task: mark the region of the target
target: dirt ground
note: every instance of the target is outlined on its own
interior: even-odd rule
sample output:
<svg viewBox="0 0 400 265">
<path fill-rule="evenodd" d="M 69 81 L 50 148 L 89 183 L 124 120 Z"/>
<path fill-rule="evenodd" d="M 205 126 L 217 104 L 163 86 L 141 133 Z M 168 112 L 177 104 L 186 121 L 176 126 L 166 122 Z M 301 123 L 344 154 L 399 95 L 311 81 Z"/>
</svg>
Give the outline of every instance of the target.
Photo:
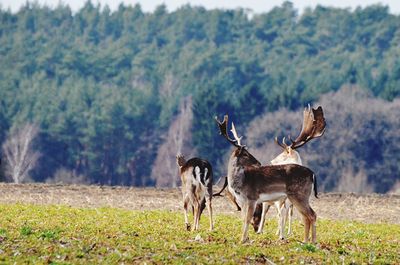
<svg viewBox="0 0 400 265">
<path fill-rule="evenodd" d="M 61 204 L 76 207 L 115 207 L 136 210 L 163 209 L 161 210 L 182 211 L 181 192 L 179 189 L 167 189 L 145 188 L 98 186 L 39 184 L 20 184 L 0 183 L 0 203 L 5 204 L 17 203 L 48 204 Z M 400 224 L 400 195 L 389 195 L 369 194 L 365 195 L 332 193 L 319 193 L 319 199 L 311 198 L 311 205 L 316 212 L 319 218 L 323 218 L 337 220 L 354 220 L 369 223 L 377 223 L 384 222 L 396 224 Z M 240 215 L 225 197 L 217 197 L 213 199 L 213 206 L 216 214 L 220 213 L 238 215 Z M 270 211 L 269 215 L 275 215 L 275 211 Z M 214 190 L 220 190 L 216 186 Z"/>
</svg>

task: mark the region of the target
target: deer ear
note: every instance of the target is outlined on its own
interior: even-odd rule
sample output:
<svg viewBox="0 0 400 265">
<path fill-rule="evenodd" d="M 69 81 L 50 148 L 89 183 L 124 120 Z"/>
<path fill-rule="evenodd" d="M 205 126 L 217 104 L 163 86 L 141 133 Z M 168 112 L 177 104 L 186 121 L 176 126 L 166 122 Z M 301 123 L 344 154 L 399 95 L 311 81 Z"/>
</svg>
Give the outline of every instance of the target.
<svg viewBox="0 0 400 265">
<path fill-rule="evenodd" d="M 186 161 L 183 155 L 182 154 L 178 154 L 176 157 L 177 163 L 179 167 L 185 166 L 183 165 L 187 162 Z"/>
</svg>

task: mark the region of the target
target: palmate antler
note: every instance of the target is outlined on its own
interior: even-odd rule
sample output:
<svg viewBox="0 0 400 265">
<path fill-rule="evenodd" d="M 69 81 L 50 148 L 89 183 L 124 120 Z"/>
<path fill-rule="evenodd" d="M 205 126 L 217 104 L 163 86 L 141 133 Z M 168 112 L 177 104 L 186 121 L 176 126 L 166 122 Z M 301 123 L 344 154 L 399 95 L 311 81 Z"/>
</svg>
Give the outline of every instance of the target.
<svg viewBox="0 0 400 265">
<path fill-rule="evenodd" d="M 293 141 L 289 135 L 290 142 L 292 142 L 290 146 L 292 149 L 296 149 L 302 146 L 312 139 L 320 137 L 324 134 L 326 125 L 322 107 L 320 105 L 317 109 L 311 108 L 309 104 L 307 109 L 305 107 L 303 114 L 303 122 L 301 131 L 297 138 Z"/>
</svg>

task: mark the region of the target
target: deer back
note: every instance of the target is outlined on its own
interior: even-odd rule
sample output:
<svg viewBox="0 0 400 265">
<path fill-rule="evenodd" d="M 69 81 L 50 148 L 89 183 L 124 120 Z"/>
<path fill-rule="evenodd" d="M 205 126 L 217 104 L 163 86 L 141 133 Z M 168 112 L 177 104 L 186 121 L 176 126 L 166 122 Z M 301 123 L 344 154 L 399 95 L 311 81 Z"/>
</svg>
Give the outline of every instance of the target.
<svg viewBox="0 0 400 265">
<path fill-rule="evenodd" d="M 257 200 L 260 193 L 261 194 L 266 194 L 283 193 L 287 195 L 295 193 L 297 194 L 301 193 L 305 196 L 310 196 L 314 179 L 314 175 L 313 171 L 306 167 L 295 164 L 288 164 L 284 165 L 279 165 L 256 167 L 246 167 L 244 171 L 244 177 L 240 187 L 232 187 L 244 192 L 249 199 Z"/>
<path fill-rule="evenodd" d="M 207 161 L 203 159 L 199 158 L 190 158 L 182 167 L 181 165 L 180 170 L 181 176 L 186 175 L 194 179 L 190 180 L 196 181 L 207 187 L 211 185 L 212 185 L 213 177 L 212 167 L 210 163 Z M 189 180 L 184 180 L 186 181 L 184 182 L 189 181 Z M 183 174 L 185 173 L 190 173 L 188 174 Z"/>
</svg>

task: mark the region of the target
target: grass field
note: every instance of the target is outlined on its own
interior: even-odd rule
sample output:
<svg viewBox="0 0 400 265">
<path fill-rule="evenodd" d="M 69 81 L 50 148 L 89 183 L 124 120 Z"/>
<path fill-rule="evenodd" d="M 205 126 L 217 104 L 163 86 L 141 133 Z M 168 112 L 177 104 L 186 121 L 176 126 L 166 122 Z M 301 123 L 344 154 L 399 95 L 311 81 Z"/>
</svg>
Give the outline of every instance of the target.
<svg viewBox="0 0 400 265">
<path fill-rule="evenodd" d="M 294 223 L 294 234 L 285 241 L 279 241 L 275 235 L 276 225 L 275 221 L 268 223 L 262 235 L 257 235 L 252 230 L 250 234 L 251 244 L 239 244 L 242 223 L 238 217 L 227 214 L 216 214 L 214 231 L 208 231 L 208 214 L 202 215 L 200 231 L 194 232 L 184 230 L 183 214 L 179 211 L 169 210 L 130 210 L 107 207 L 99 208 L 82 208 L 63 205 L 36 205 L 24 203 L 8 204 L 0 203 L 0 264 L 91 264 L 172 263 L 176 264 L 205 263 L 249 263 L 306 264 L 398 264 L 400 252 L 400 225 L 385 223 L 379 224 L 332 220 L 320 218 L 317 223 L 318 245 L 302 244 L 303 230 L 302 224 L 296 219 Z"/>
</svg>

